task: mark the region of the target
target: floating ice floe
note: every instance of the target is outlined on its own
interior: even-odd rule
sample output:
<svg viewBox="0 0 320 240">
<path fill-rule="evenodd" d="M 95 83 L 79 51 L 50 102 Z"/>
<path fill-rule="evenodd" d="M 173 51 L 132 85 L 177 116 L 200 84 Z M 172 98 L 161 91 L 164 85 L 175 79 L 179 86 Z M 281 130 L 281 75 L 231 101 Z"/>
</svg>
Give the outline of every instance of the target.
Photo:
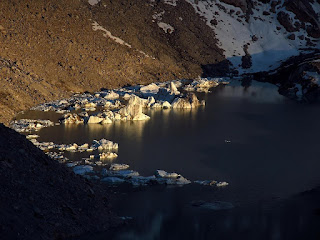
<svg viewBox="0 0 320 240">
<path fill-rule="evenodd" d="M 69 160 L 68 158 L 64 156 L 60 153 L 54 152 L 46 152 L 45 154 L 49 156 L 51 158 L 55 160 L 57 160 L 61 163 L 64 163 Z"/>
<path fill-rule="evenodd" d="M 98 155 L 101 159 L 105 158 L 106 159 L 116 158 L 118 154 L 110 152 L 111 151 L 117 151 L 119 146 L 118 147 L 118 143 L 115 143 L 109 140 L 104 139 L 98 140 L 93 140 L 93 142 L 91 146 L 87 143 L 84 144 L 79 146 L 79 145 L 75 143 L 71 144 L 56 144 L 52 142 L 38 142 L 37 139 L 30 139 L 30 140 L 33 144 L 39 148 L 44 151 L 51 150 L 55 149 L 59 151 L 80 152 L 86 152 L 84 151 L 91 152 L 97 150 L 103 151 L 105 150 L 109 151 L 109 152 Z"/>
<path fill-rule="evenodd" d="M 201 180 L 203 181 L 198 180 L 196 181 L 194 181 L 194 183 L 207 186 L 211 186 L 222 187 L 230 185 L 228 184 L 230 183 L 224 182 L 219 182 L 212 180 Z"/>
<path fill-rule="evenodd" d="M 101 160 L 112 159 L 116 158 L 119 156 L 115 153 L 111 152 L 104 152 L 102 153 L 98 154 L 100 155 L 90 155 L 90 159 L 97 159 Z"/>
<path fill-rule="evenodd" d="M 11 122 L 10 127 L 16 131 L 19 132 L 25 132 L 38 131 L 43 128 L 46 127 L 54 126 L 54 124 L 52 121 L 48 120 L 43 120 L 37 119 L 39 120 L 25 119 L 19 119 L 21 120 L 16 120 Z"/>
<path fill-rule="evenodd" d="M 73 113 L 69 113 L 64 115 L 62 121 L 61 119 L 61 123 L 66 124 L 83 124 L 84 122 L 84 118 L 80 117 L 79 115 L 74 113 L 72 114 Z"/>
<path fill-rule="evenodd" d="M 188 92 L 208 92 L 210 88 L 215 87 L 221 84 L 227 84 L 226 78 L 198 78 L 192 81 L 188 80 L 178 80 L 161 83 L 154 83 L 144 86 L 140 85 L 102 91 L 91 94 L 89 93 L 76 94 L 70 98 L 46 103 L 32 108 L 32 110 L 45 111 L 55 111 L 58 113 L 65 113 L 59 121 L 63 124 L 81 124 L 85 123 L 92 124 L 109 124 L 115 121 L 143 121 L 151 118 L 143 113 L 143 108 L 160 108 L 164 109 L 187 108 L 195 108 L 201 105 L 205 105 L 205 101 L 200 101 L 195 94 L 189 94 L 181 93 L 178 88 Z M 14 128 L 20 131 L 25 131 L 38 130 L 42 127 L 51 126 L 47 124 L 34 125 L 28 126 L 25 122 L 21 122 L 19 127 L 14 121 L 12 124 Z M 86 112 L 78 113 L 70 112 L 83 108 Z M 91 115 L 87 113 L 93 111 L 99 111 Z"/>
<path fill-rule="evenodd" d="M 81 165 L 79 166 L 75 166 L 73 169 L 74 173 L 79 175 L 83 175 L 89 173 L 93 173 L 94 171 L 92 166 L 86 165 Z"/>
<path fill-rule="evenodd" d="M 117 177 L 104 177 L 106 178 L 102 178 L 101 181 L 105 183 L 112 184 L 118 184 L 123 183 L 127 180 Z"/>
<path fill-rule="evenodd" d="M 144 100 L 135 95 L 131 95 L 130 97 L 127 105 L 119 110 L 118 112 L 121 116 L 122 118 L 120 119 L 129 120 L 147 120 L 151 118 L 142 112 L 142 108 L 145 104 L 143 102 L 147 100 Z"/>
<path fill-rule="evenodd" d="M 129 165 L 125 164 L 111 164 L 110 168 L 108 169 L 115 171 L 128 169 L 129 167 Z"/>
<path fill-rule="evenodd" d="M 167 173 L 166 171 L 162 170 L 157 170 L 155 175 L 159 180 L 160 182 L 164 182 L 165 184 L 172 185 L 181 185 L 190 184 L 191 182 L 191 181 L 185 178 L 179 174 L 175 173 Z"/>
<path fill-rule="evenodd" d="M 217 183 L 216 184 L 217 187 L 222 187 L 227 186 L 230 184 L 226 182 L 219 182 Z"/>
<path fill-rule="evenodd" d="M 157 94 L 160 88 L 159 86 L 154 83 L 151 83 L 151 84 L 144 86 L 143 85 L 140 89 L 140 93 L 141 91 L 142 96 L 146 97 L 153 96 Z"/>
<path fill-rule="evenodd" d="M 26 137 L 29 141 L 31 139 L 35 139 L 41 137 L 39 135 L 31 134 L 32 135 L 27 135 Z"/>
<path fill-rule="evenodd" d="M 198 77 L 200 78 L 195 79 L 192 83 L 185 86 L 184 87 L 183 89 L 186 91 L 206 92 L 209 92 L 210 89 L 216 87 L 221 84 L 226 84 L 230 83 L 224 80 L 226 79 L 222 78 L 216 78 L 212 79 L 202 78 Z"/>
</svg>

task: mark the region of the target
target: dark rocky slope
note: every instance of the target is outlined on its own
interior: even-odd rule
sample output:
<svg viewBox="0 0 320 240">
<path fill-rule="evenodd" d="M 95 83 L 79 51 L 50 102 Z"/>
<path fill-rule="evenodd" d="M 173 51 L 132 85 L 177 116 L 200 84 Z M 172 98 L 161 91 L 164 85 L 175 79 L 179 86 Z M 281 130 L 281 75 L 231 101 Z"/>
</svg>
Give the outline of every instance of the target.
<svg viewBox="0 0 320 240">
<path fill-rule="evenodd" d="M 0 124 L 0 190 L 1 194 L 0 201 L 0 233 L 1 239 L 53 239 L 68 238 L 93 231 L 99 231 L 106 230 L 115 225 L 118 221 L 110 211 L 109 200 L 108 193 L 100 186 L 94 185 L 81 177 L 76 175 L 64 166 L 46 156 L 42 151 L 37 148 L 23 136 L 10 129 Z"/>
</svg>

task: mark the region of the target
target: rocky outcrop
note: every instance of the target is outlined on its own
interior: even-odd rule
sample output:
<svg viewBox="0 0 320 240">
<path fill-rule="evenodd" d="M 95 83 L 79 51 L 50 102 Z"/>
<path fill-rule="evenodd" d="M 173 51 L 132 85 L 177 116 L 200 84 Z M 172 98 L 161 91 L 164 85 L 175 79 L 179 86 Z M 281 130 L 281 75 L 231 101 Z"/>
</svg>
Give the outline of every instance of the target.
<svg viewBox="0 0 320 240">
<path fill-rule="evenodd" d="M 0 189 L 1 193 L 0 204 L 0 229 L 1 239 L 66 239 L 90 232 L 108 230 L 110 227 L 119 222 L 110 211 L 109 200 L 109 194 L 98 184 L 93 184 L 82 178 L 76 175 L 64 166 L 46 156 L 41 150 L 37 148 L 23 136 L 12 130 L 0 124 Z"/>
<path fill-rule="evenodd" d="M 271 83 L 279 85 L 279 93 L 285 96 L 299 101 L 310 102 L 314 102 L 319 100 L 320 94 L 320 52 L 315 54 L 308 54 L 290 58 L 289 60 L 282 64 L 282 66 L 277 69 L 275 73 L 272 74 L 264 73 L 254 75 L 254 78 L 263 81 L 271 82 Z"/>
</svg>

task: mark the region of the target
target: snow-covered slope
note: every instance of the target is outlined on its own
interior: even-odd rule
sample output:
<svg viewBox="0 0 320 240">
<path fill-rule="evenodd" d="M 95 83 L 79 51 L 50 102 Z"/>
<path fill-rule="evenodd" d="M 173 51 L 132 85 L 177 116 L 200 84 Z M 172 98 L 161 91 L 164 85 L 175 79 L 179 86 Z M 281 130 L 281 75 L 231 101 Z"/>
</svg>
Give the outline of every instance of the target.
<svg viewBox="0 0 320 240">
<path fill-rule="evenodd" d="M 256 0 L 252 2 L 254 7 L 245 11 L 241 8 L 225 3 L 221 0 L 211 1 L 206 1 L 186 0 L 192 5 L 197 13 L 204 19 L 206 23 L 216 34 L 220 46 L 224 51 L 226 57 L 240 73 L 249 73 L 261 71 L 266 71 L 277 68 L 282 62 L 292 56 L 299 55 L 307 47 L 320 48 L 318 39 L 310 37 L 306 29 L 313 26 L 308 22 L 301 22 L 292 11 L 288 11 L 284 0 L 272 7 L 272 3 L 263 3 Z M 309 1 L 313 9 L 318 15 L 317 23 L 319 23 L 319 18 L 320 4 L 315 1 Z M 293 26 L 295 31 L 289 30 L 286 24 Z"/>
</svg>

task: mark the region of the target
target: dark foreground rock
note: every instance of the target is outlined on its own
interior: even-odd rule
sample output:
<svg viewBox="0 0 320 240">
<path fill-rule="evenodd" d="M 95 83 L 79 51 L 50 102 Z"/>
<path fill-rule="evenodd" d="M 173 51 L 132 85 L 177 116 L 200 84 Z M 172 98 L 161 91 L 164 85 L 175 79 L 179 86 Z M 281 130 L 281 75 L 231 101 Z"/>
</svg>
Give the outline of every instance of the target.
<svg viewBox="0 0 320 240">
<path fill-rule="evenodd" d="M 1 194 L 0 201 L 0 233 L 1 239 L 63 239 L 81 235 L 90 232 L 107 230 L 115 226 L 119 223 L 116 217 L 111 213 L 108 194 L 101 186 L 97 186 L 70 171 L 64 166 L 46 156 L 42 151 L 37 148 L 23 136 L 8 128 L 0 123 L 0 190 Z"/>
</svg>

